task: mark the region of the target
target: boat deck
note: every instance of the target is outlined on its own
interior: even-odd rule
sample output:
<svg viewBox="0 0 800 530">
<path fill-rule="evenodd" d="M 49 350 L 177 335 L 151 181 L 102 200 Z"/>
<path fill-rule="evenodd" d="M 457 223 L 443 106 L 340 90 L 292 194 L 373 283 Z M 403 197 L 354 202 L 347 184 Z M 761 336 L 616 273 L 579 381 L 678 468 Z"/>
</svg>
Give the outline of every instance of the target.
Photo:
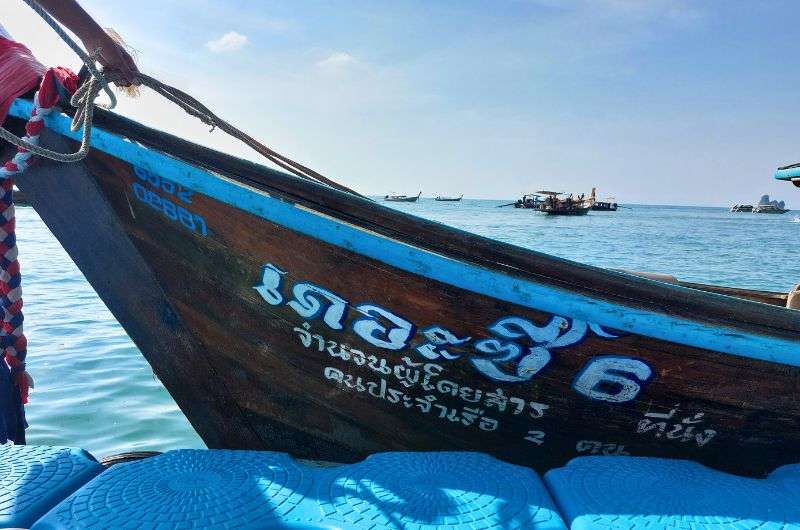
<svg viewBox="0 0 800 530">
<path fill-rule="evenodd" d="M 719 472 L 689 461 L 627 456 L 583 456 L 541 478 L 529 468 L 508 464 L 479 453 L 381 453 L 351 465 L 311 465 L 277 452 L 217 450 L 182 450 L 103 468 L 87 451 L 38 446 L 0 446 L 0 501 L 0 527 L 44 529 L 101 528 L 245 528 L 306 530 L 439 529 L 657 529 L 692 528 L 783 529 L 800 528 L 800 464 L 783 466 L 764 479 L 743 478 Z M 603 443 L 586 441 L 602 455 Z"/>
</svg>

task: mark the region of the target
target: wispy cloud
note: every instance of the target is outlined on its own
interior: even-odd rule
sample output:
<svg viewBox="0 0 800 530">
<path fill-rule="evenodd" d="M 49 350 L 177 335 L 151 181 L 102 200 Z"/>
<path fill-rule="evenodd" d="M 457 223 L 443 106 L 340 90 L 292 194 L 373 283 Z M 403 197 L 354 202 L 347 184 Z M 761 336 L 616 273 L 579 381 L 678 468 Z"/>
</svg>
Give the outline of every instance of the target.
<svg viewBox="0 0 800 530">
<path fill-rule="evenodd" d="M 241 34 L 235 31 L 230 31 L 217 39 L 209 41 L 205 44 L 207 49 L 214 53 L 224 53 L 233 52 L 241 49 L 247 44 L 248 40 L 247 36 Z"/>
<path fill-rule="evenodd" d="M 328 71 L 341 71 L 358 63 L 357 59 L 348 53 L 344 52 L 333 52 L 323 59 L 317 62 L 316 65 L 320 69 Z"/>
</svg>

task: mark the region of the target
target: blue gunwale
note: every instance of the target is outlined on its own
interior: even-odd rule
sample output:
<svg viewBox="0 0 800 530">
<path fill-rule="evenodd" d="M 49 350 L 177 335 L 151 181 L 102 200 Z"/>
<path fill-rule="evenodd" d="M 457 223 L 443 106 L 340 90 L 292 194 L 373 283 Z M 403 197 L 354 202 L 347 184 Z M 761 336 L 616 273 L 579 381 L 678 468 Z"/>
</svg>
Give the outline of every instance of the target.
<svg viewBox="0 0 800 530">
<path fill-rule="evenodd" d="M 337 220 L 329 216 L 270 197 L 268 193 L 192 165 L 95 127 L 92 136 L 92 146 L 115 157 L 166 177 L 185 187 L 289 229 L 393 266 L 401 270 L 490 297 L 544 312 L 579 319 L 635 334 L 741 357 L 800 367 L 800 342 L 746 332 L 732 328 L 710 325 L 657 312 L 610 302 L 505 274 L 470 263 L 456 260 Z M 60 134 L 78 140 L 82 131 L 70 131 L 70 118 L 63 114 L 52 114 L 45 119 L 47 127 Z M 10 115 L 27 120 L 32 109 L 31 102 L 20 99 L 11 104 Z M 678 295 L 687 288 L 663 284 Z"/>
</svg>

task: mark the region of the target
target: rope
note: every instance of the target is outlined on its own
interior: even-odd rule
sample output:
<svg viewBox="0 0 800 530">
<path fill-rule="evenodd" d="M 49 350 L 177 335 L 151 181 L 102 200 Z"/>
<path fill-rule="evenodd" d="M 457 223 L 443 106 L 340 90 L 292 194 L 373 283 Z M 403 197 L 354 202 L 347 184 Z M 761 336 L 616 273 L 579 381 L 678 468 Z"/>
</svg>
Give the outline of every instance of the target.
<svg viewBox="0 0 800 530">
<path fill-rule="evenodd" d="M 67 154 L 44 148 L 24 138 L 20 138 L 4 128 L 0 127 L 0 137 L 17 147 L 38 156 L 59 162 L 70 163 L 80 161 L 86 157 L 90 149 L 90 142 L 94 113 L 94 100 L 99 92 L 100 87 L 96 78 L 92 77 L 88 82 L 81 85 L 71 99 L 71 104 L 78 108 L 71 126 L 71 131 L 76 131 L 83 127 L 83 133 L 80 147 L 75 153 Z"/>
<path fill-rule="evenodd" d="M 24 405 L 28 402 L 29 388 L 33 386 L 33 381 L 26 369 L 27 340 L 23 330 L 24 317 L 22 312 L 23 304 L 21 282 L 21 275 L 15 231 L 16 223 L 13 196 L 14 177 L 28 168 L 34 150 L 26 148 L 18 148 L 17 154 L 0 168 L 0 308 L 2 312 L 0 320 L 0 349 L 6 362 L 10 369 L 15 386 L 19 389 L 20 403 Z M 52 112 L 58 100 L 58 93 L 55 80 L 62 74 L 65 81 L 71 75 L 73 83 L 66 83 L 73 87 L 77 83 L 77 77 L 72 74 L 52 68 L 45 72 L 39 89 L 34 96 L 34 107 L 25 128 L 25 137 L 19 141 L 22 145 L 37 148 L 40 134 L 44 127 L 44 117 Z"/>
<path fill-rule="evenodd" d="M 88 81 L 79 87 L 70 100 L 70 104 L 77 109 L 70 127 L 73 132 L 83 129 L 80 147 L 75 153 L 67 154 L 50 150 L 29 142 L 0 127 L 0 137 L 18 147 L 39 156 L 60 162 L 68 163 L 80 161 L 88 155 L 93 121 L 95 100 L 102 89 L 109 97 L 111 103 L 105 107 L 110 110 L 116 106 L 116 98 L 109 86 L 110 82 L 118 81 L 119 77 L 111 72 L 103 72 L 97 68 L 94 58 L 86 53 L 43 8 L 33 0 L 22 0 L 29 6 L 43 19 L 82 60 L 90 74 Z M 322 183 L 333 188 L 363 197 L 357 192 L 336 182 L 305 166 L 286 157 L 264 145 L 219 117 L 193 97 L 178 89 L 165 84 L 143 73 L 139 73 L 138 79 L 141 83 L 180 107 L 187 113 L 199 119 L 213 129 L 218 128 L 233 137 L 238 139 L 281 168 L 301 178 Z M 99 50 L 95 50 L 94 57 L 98 54 Z"/>
<path fill-rule="evenodd" d="M 23 325 L 21 276 L 15 232 L 16 223 L 13 196 L 14 176 L 23 172 L 29 165 L 34 155 L 65 163 L 78 162 L 88 155 L 94 118 L 95 101 L 102 90 L 108 95 L 110 102 L 105 108 L 113 110 L 118 100 L 108 84 L 119 80 L 118 75 L 98 69 L 95 59 L 101 50 L 95 50 L 92 56 L 86 53 L 43 8 L 33 0 L 22 0 L 41 17 L 82 60 L 89 73 L 88 80 L 78 87 L 78 76 L 64 69 L 51 68 L 46 71 L 34 99 L 34 107 L 26 128 L 25 136 L 21 138 L 0 126 L 0 137 L 17 147 L 16 155 L 0 168 L 0 312 L 0 351 L 11 371 L 14 383 L 19 389 L 20 414 L 25 414 L 22 405 L 28 403 L 29 388 L 33 388 L 33 381 L 26 369 L 27 340 L 23 331 Z M 303 179 L 320 182 L 333 188 L 360 196 L 358 193 L 327 178 L 315 171 L 276 152 L 220 118 L 196 99 L 181 91 L 144 74 L 138 74 L 139 81 L 212 128 L 219 128 L 252 148 L 280 167 Z M 58 82 L 69 91 L 73 91 L 69 104 L 76 109 L 71 125 L 72 132 L 83 129 L 80 147 L 75 153 L 61 153 L 39 146 L 39 136 L 44 127 L 44 118 L 53 111 L 59 99 Z M 24 441 L 24 432 L 16 438 Z"/>
</svg>

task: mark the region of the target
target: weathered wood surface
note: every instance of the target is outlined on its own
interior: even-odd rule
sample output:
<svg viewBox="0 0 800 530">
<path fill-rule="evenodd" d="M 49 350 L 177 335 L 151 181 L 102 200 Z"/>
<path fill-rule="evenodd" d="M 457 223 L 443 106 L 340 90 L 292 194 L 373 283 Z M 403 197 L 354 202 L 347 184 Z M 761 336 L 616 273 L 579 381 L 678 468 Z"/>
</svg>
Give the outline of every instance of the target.
<svg viewBox="0 0 800 530">
<path fill-rule="evenodd" d="M 633 271 L 622 270 L 618 271 L 637 276 L 699 290 L 768 304 L 783 307 L 787 306 L 788 293 L 783 293 L 768 291 L 734 288 L 722 286 L 681 281 L 674 276 L 668 274 L 660 273 Z"/>
<path fill-rule="evenodd" d="M 115 212 L 111 209 L 95 181 L 82 164 L 58 165 L 48 161 L 37 161 L 35 169 L 18 176 L 17 183 L 48 227 L 58 239 L 108 307 L 140 349 L 182 409 L 193 408 L 189 419 L 208 445 L 247 448 L 259 440 L 239 413 L 235 413 L 237 406 L 225 387 L 213 378 L 211 365 L 207 362 L 208 354 L 187 330 L 165 297 L 147 262 L 132 244 Z M 41 136 L 48 144 L 65 152 L 74 146 L 46 129 Z M 194 379 L 197 371 L 206 371 L 206 377 Z M 226 424 L 226 429 L 217 429 L 220 424 Z"/>
<path fill-rule="evenodd" d="M 608 330 L 582 328 L 580 321 L 549 315 L 419 276 L 293 231 L 200 194 L 181 195 L 165 175 L 152 175 L 94 150 L 79 188 L 64 193 L 67 177 L 50 172 L 50 192 L 37 194 L 31 187 L 43 171 L 32 171 L 23 187 L 62 243 L 80 239 L 66 248 L 143 352 L 185 413 L 211 447 L 258 447 L 320 460 L 351 461 L 382 450 L 477 450 L 543 471 L 563 464 L 573 456 L 589 454 L 654 455 L 694 459 L 735 473 L 762 475 L 781 464 L 800 461 L 799 369 Z M 400 215 L 376 205 L 216 154 L 220 171 L 284 200 L 421 247 L 539 282 L 731 328 L 796 340 L 800 325 L 794 312 L 687 289 L 676 291 L 650 281 L 559 260 Z M 388 340 L 378 327 L 402 329 L 362 303 L 376 306 L 416 327 L 399 349 L 384 347 L 369 329 Z M 526 352 L 503 362 L 476 365 L 475 347 L 495 341 L 498 348 L 520 347 Z M 211 165 L 211 154 L 164 135 L 161 149 L 183 149 L 182 156 L 202 165 Z M 507 318 L 528 322 L 536 335 L 500 340 L 490 327 L 508 324 Z M 423 332 L 434 325 L 467 342 L 421 353 L 430 341 Z M 75 224 L 75 196 L 89 211 L 78 234 Z M 549 357 L 543 368 L 521 362 L 528 357 Z M 487 376 L 492 367 L 515 382 Z M 620 371 L 608 370 L 613 359 L 623 359 Z M 179 208 L 189 216 L 186 223 L 172 216 Z M 310 283 L 329 293 L 314 296 Z"/>
</svg>

